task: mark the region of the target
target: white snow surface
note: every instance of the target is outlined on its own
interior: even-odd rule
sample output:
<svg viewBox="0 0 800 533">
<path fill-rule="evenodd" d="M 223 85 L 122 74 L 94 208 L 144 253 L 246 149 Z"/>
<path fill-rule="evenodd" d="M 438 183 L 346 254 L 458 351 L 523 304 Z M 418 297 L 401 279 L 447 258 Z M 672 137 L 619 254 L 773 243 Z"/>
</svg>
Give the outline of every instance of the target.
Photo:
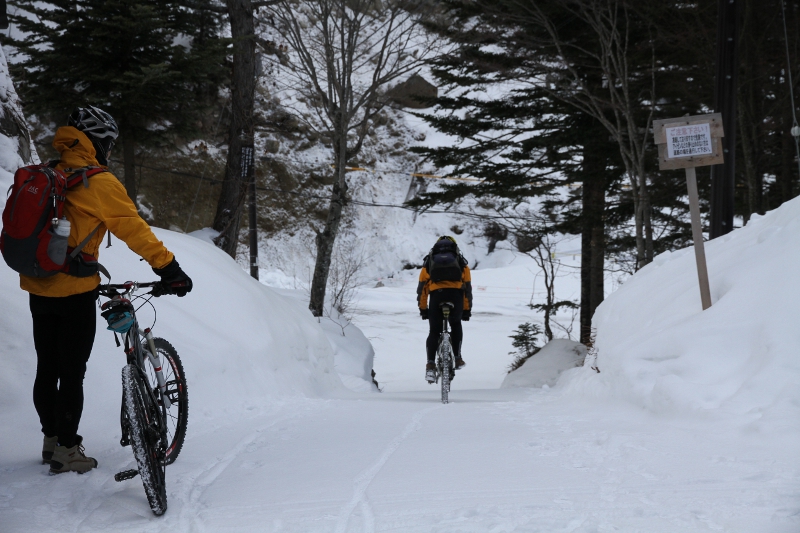
<svg viewBox="0 0 800 533">
<path fill-rule="evenodd" d="M 501 387 L 541 387 L 548 388 L 555 385 L 560 375 L 566 370 L 582 366 L 586 357 L 587 349 L 583 344 L 565 339 L 554 339 L 548 343 L 538 352 L 533 356 L 527 359 L 521 367 L 508 374 L 502 382 Z"/>
<path fill-rule="evenodd" d="M 182 455 L 167 470 L 168 512 L 159 519 L 150 513 L 139 478 L 116 484 L 112 475 L 135 464 L 129 449 L 118 446 L 121 354 L 108 331 L 99 330 L 86 381 L 86 405 L 81 425 L 88 453 L 99 459 L 99 468 L 84 475 L 49 476 L 38 460 L 41 436 L 30 396 L 35 366 L 26 299 L 9 269 L 0 269 L 2 376 L 0 406 L 0 530 L 4 532 L 117 531 L 357 532 L 366 531 L 456 532 L 761 532 L 790 533 L 800 528 L 797 405 L 785 390 L 768 412 L 759 410 L 778 384 L 798 379 L 797 368 L 778 356 L 761 362 L 774 382 L 751 372 L 733 410 L 725 404 L 686 409 L 687 399 L 699 395 L 700 383 L 670 410 L 656 409 L 622 370 L 625 357 L 647 370 L 634 356 L 656 349 L 642 334 L 638 349 L 619 345 L 608 312 L 626 298 L 630 305 L 650 306 L 671 267 L 685 281 L 685 303 L 674 312 L 696 317 L 706 314 L 690 310 L 700 301 L 690 290 L 693 264 L 680 258 L 637 274 L 599 309 L 602 331 L 598 337 L 600 374 L 583 367 L 565 371 L 552 388 L 499 388 L 512 357 L 510 334 L 519 323 L 532 318 L 527 306 L 535 271 L 522 261 L 475 271 L 475 315 L 465 326 L 465 368 L 456 374 L 449 406 L 438 402 L 438 389 L 423 382 L 425 325 L 416 315 L 414 271 L 399 272 L 380 287 L 361 289 L 355 322 L 374 346 L 377 378 L 386 392 L 351 392 L 341 385 L 339 362 L 319 323 L 307 313 L 301 291 L 274 291 L 253 281 L 223 254 L 199 239 L 162 230 L 157 233 L 174 250 L 197 285 L 187 298 L 159 298 L 156 333 L 170 339 L 184 358 L 190 397 L 189 430 Z M 762 228 L 784 226 L 763 235 L 776 239 L 758 260 L 725 252 L 746 270 L 792 258 L 792 204 L 758 222 Z M 149 268 L 117 242 L 101 256 L 116 278 L 151 279 Z M 727 336 L 738 335 L 745 344 L 749 330 L 738 323 L 717 328 L 716 339 L 727 349 Z M 711 375 L 708 357 L 682 360 L 685 375 Z M 744 229 L 724 243 L 709 245 L 710 262 L 749 234 Z M 642 331 L 650 318 L 641 309 L 625 315 L 633 331 Z M 733 276 L 724 297 L 715 289 L 716 304 L 747 289 Z M 789 268 L 763 280 L 792 282 Z M 712 368 L 725 370 L 727 353 L 719 352 Z M 684 298 L 679 289 L 668 287 L 670 301 Z M 762 398 L 748 410 L 743 407 L 747 398 Z M 787 375 L 775 377 L 777 363 Z M 695 343 L 704 342 L 695 329 Z"/>
</svg>

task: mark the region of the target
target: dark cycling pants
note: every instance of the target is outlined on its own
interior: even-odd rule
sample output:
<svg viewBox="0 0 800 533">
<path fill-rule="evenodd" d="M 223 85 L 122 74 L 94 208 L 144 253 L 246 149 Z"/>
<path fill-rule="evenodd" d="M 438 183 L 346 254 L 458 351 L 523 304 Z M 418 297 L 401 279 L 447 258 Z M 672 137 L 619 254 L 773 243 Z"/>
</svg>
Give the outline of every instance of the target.
<svg viewBox="0 0 800 533">
<path fill-rule="evenodd" d="M 464 289 L 440 289 L 431 292 L 429 300 L 429 323 L 430 331 L 426 342 L 427 356 L 428 362 L 434 362 L 440 336 L 443 329 L 443 319 L 442 312 L 439 306 L 442 302 L 450 302 L 454 304 L 454 308 L 450 311 L 449 320 L 451 339 L 454 350 L 454 355 L 460 357 L 463 334 L 461 319 L 464 302 Z"/>
<path fill-rule="evenodd" d="M 33 320 L 33 337 L 38 360 L 33 393 L 33 399 L 45 436 L 58 436 L 59 445 L 70 447 L 74 446 L 84 403 L 83 382 L 96 331 L 96 308 L 97 290 L 65 297 L 46 297 L 30 294 L 30 308 Z"/>
</svg>

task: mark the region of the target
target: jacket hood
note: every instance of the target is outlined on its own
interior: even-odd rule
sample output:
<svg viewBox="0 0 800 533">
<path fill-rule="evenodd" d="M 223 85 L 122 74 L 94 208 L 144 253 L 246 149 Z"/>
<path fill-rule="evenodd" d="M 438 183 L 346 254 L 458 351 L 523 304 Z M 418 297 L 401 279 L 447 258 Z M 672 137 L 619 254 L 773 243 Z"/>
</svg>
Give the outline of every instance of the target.
<svg viewBox="0 0 800 533">
<path fill-rule="evenodd" d="M 70 126 L 65 126 L 58 129 L 55 135 L 52 145 L 61 155 L 61 162 L 60 166 L 66 168 L 81 168 L 87 166 L 100 166 L 96 158 L 96 151 L 88 136 L 74 127 Z"/>
</svg>

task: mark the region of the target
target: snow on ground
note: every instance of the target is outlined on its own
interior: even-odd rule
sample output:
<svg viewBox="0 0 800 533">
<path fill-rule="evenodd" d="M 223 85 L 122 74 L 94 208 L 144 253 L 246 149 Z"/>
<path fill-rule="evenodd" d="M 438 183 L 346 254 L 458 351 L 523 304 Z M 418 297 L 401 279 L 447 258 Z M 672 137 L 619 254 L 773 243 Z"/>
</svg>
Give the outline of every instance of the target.
<svg viewBox="0 0 800 533">
<path fill-rule="evenodd" d="M 40 436 L 29 397 L 34 361 L 27 331 L 24 298 L 3 273 L 3 304 L 17 299 L 17 347 L 4 346 L 4 391 L 11 387 L 13 399 L 2 395 L 0 450 L 0 523 L 4 532 L 93 531 L 191 531 L 348 532 L 352 531 L 521 532 L 794 532 L 800 525 L 800 478 L 798 472 L 796 423 L 783 426 L 767 420 L 754 429 L 754 415 L 716 410 L 653 412 L 638 402 L 575 391 L 582 368 L 566 372 L 574 379 L 549 389 L 499 388 L 511 359 L 511 330 L 532 316 L 527 308 L 534 274 L 525 264 L 475 271 L 476 314 L 466 325 L 467 367 L 456 376 L 449 406 L 438 403 L 438 390 L 422 381 L 424 324 L 416 315 L 413 271 L 383 280 L 385 286 L 360 291 L 361 314 L 354 320 L 375 346 L 377 376 L 386 393 L 351 393 L 325 379 L 333 349 L 323 341 L 319 326 L 291 296 L 261 288 L 241 272 L 216 266 L 234 264 L 199 240 L 160 231 L 198 282 L 195 291 L 184 299 L 160 298 L 158 331 L 179 346 L 189 379 L 191 410 L 187 443 L 178 461 L 167 469 L 169 511 L 158 519 L 149 511 L 139 479 L 115 484 L 113 474 L 134 464 L 131 452 L 118 446 L 119 351 L 101 330 L 87 379 L 87 407 L 82 425 L 89 452 L 100 460 L 100 468 L 87 474 L 50 477 L 38 462 Z M 139 262 L 107 261 L 118 278 L 146 276 L 149 270 Z M 207 309 L 203 301 L 214 301 L 213 318 L 222 323 L 207 334 L 208 322 L 191 325 Z M 305 348 L 279 345 L 294 327 L 303 329 Z M 613 352 L 606 343 L 599 359 L 603 373 L 611 372 Z M 269 320 L 254 325 L 246 315 L 268 313 Z M 112 257 L 125 247 L 117 242 L 103 257 Z M 258 359 L 249 347 L 260 343 L 266 348 Z M 251 307 L 250 299 L 263 298 L 266 309 Z M 270 345 L 261 337 L 274 335 Z M 294 352 L 309 354 L 305 361 Z"/>
</svg>

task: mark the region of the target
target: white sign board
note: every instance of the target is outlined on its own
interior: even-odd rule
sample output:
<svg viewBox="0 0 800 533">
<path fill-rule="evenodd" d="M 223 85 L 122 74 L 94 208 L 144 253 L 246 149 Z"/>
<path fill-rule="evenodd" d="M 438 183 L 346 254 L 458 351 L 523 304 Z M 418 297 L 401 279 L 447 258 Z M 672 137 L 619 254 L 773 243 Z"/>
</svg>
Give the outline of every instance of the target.
<svg viewBox="0 0 800 533">
<path fill-rule="evenodd" d="M 673 127 L 665 127 L 665 131 L 667 142 L 668 157 L 673 158 L 690 157 L 708 155 L 713 153 L 712 141 L 710 128 L 708 122 L 703 124 L 685 125 Z"/>
</svg>

